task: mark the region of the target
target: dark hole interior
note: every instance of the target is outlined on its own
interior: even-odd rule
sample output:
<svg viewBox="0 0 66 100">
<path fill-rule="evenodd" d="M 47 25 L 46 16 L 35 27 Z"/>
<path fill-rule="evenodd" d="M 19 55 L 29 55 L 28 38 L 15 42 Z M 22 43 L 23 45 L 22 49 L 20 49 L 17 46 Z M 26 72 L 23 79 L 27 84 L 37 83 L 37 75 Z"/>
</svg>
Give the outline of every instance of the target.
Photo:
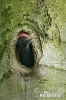
<svg viewBox="0 0 66 100">
<path fill-rule="evenodd" d="M 17 60 L 23 65 L 26 65 L 24 66 L 32 68 L 34 65 L 34 56 L 33 49 L 32 42 L 30 43 L 29 48 L 27 51 L 25 50 L 22 52 L 23 47 L 20 47 L 18 43 L 18 38 L 17 40 L 16 44 L 15 48 L 16 46 L 15 51 Z M 18 35 L 22 33 L 24 33 L 28 34 L 28 33 L 22 30 L 18 33 Z"/>
</svg>

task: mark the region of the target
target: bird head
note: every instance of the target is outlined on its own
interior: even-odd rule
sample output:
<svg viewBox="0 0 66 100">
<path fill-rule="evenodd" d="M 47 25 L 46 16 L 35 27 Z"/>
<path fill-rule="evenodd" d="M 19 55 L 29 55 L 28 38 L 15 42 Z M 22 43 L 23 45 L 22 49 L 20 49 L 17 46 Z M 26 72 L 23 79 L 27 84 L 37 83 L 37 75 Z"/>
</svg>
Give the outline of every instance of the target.
<svg viewBox="0 0 66 100">
<path fill-rule="evenodd" d="M 18 36 L 18 44 L 21 46 L 29 46 L 29 44 L 33 41 L 31 40 L 35 37 L 34 34 L 29 35 L 24 32 L 22 34 L 21 32 Z"/>
</svg>

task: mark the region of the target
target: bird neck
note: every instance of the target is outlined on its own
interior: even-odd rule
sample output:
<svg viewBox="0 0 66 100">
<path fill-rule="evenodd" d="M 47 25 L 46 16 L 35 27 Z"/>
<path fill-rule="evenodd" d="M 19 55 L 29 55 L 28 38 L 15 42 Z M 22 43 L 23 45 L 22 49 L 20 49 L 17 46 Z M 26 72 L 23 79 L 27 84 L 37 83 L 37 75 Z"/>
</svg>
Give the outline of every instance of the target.
<svg viewBox="0 0 66 100">
<path fill-rule="evenodd" d="M 24 45 L 26 46 L 22 46 L 20 52 L 21 50 L 24 54 L 24 52 L 28 52 L 30 50 L 30 46 L 28 45 Z"/>
<path fill-rule="evenodd" d="M 29 44 L 24 48 L 29 49 L 30 48 Z"/>
</svg>

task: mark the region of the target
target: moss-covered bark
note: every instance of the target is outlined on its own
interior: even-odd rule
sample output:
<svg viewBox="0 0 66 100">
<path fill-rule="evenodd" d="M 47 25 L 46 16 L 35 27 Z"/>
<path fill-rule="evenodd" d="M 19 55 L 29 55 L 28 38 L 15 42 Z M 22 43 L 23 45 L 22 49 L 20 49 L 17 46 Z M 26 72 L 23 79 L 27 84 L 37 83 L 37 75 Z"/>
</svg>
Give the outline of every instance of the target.
<svg viewBox="0 0 66 100">
<path fill-rule="evenodd" d="M 3 100 L 42 100 L 46 99 L 53 100 L 59 99 L 57 100 L 65 100 L 66 94 L 66 85 L 65 81 L 66 75 L 66 36 L 65 31 L 66 33 L 66 1 L 64 0 L 0 0 L 0 99 Z M 36 38 L 34 39 L 32 44 L 35 58 L 35 64 L 33 68 L 32 69 L 26 68 L 28 67 L 23 67 L 20 63 L 16 58 L 15 51 L 15 46 L 17 38 L 18 32 L 23 29 L 30 34 L 35 34 Z M 49 97 L 48 99 L 48 95 L 49 93 Z"/>
</svg>

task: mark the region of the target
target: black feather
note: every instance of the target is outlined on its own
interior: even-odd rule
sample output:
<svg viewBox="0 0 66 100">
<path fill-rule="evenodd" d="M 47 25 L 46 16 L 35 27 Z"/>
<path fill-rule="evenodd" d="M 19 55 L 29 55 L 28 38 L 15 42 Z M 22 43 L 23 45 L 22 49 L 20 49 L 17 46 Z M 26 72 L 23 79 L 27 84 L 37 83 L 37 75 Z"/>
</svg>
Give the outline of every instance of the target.
<svg viewBox="0 0 66 100">
<path fill-rule="evenodd" d="M 22 65 L 26 65 L 28 67 L 33 67 L 34 65 L 34 56 L 33 52 L 32 43 L 31 42 L 33 41 L 29 40 L 26 40 L 27 37 L 20 37 L 19 39 L 18 37 L 17 44 L 19 48 L 18 47 L 19 51 L 19 59 Z"/>
</svg>

